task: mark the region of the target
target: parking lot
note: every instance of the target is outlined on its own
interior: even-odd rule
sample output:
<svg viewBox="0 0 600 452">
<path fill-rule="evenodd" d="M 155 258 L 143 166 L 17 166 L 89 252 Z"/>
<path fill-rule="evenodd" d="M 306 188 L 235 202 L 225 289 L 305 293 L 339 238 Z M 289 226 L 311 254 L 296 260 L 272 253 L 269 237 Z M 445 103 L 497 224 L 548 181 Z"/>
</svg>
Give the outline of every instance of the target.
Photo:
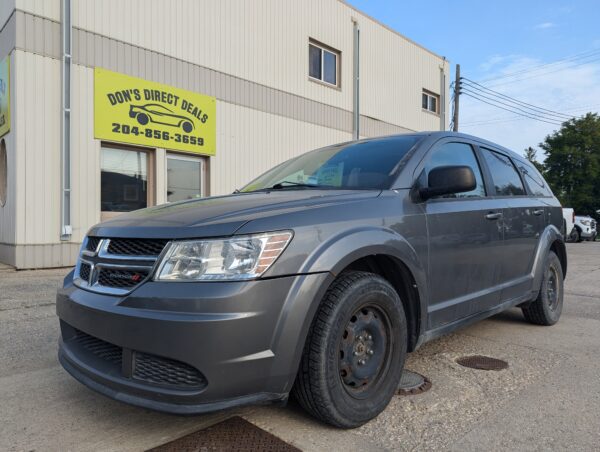
<svg viewBox="0 0 600 452">
<path fill-rule="evenodd" d="M 251 407 L 202 416 L 182 417 L 161 414 L 125 405 L 103 397 L 82 386 L 63 371 L 56 359 L 58 325 L 54 305 L 54 293 L 67 269 L 16 272 L 6 267 L 0 270 L 0 450 L 146 450 L 235 415 L 239 415 L 302 450 L 380 450 L 441 449 L 464 450 L 560 450 L 564 449 L 597 450 L 600 439 L 600 278 L 600 242 L 568 244 L 569 267 L 565 288 L 565 304 L 560 322 L 551 328 L 527 324 L 517 308 L 427 344 L 408 358 L 407 368 L 427 376 L 433 383 L 431 390 L 420 395 L 396 396 L 384 413 L 375 420 L 356 430 L 340 431 L 315 422 L 293 403 L 285 407 Z M 454 362 L 459 357 L 473 354 L 489 355 L 509 362 L 508 369 L 496 372 L 467 369 Z"/>
</svg>

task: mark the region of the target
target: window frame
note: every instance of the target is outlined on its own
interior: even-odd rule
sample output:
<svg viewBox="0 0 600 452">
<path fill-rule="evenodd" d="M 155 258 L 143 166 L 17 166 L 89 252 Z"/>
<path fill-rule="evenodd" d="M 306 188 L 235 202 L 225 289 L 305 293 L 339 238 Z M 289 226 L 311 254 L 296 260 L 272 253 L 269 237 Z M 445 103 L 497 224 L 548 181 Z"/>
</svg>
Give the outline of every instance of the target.
<svg viewBox="0 0 600 452">
<path fill-rule="evenodd" d="M 102 172 L 102 149 L 107 148 L 133 152 L 140 152 L 146 155 L 147 180 L 146 199 L 146 208 L 156 205 L 156 149 L 119 144 L 110 142 L 101 142 L 100 145 L 99 163 L 100 171 L 99 184 L 100 212 L 100 218 L 102 222 L 119 216 L 129 212 L 102 211 L 102 190 L 101 186 Z"/>
<path fill-rule="evenodd" d="M 440 140 L 432 144 L 430 148 L 426 151 L 413 172 L 413 186 L 418 186 L 421 178 L 425 170 L 427 162 L 432 153 L 441 148 L 442 146 L 453 143 L 464 144 L 470 146 L 474 155 L 476 161 L 479 167 L 480 173 L 483 183 L 485 192 L 485 196 L 463 197 L 450 198 L 438 197 L 431 198 L 425 201 L 426 203 L 433 202 L 459 202 L 483 200 L 491 197 L 489 174 L 479 150 L 477 143 L 463 139 L 459 139 L 452 137 L 448 137 Z"/>
<path fill-rule="evenodd" d="M 313 39 L 309 37 L 308 48 L 308 80 L 336 89 L 341 89 L 341 51 Z M 313 77 L 310 73 L 310 46 L 317 48 L 321 51 L 321 78 Z M 334 84 L 324 80 L 325 66 L 325 52 L 332 53 L 335 57 L 335 63 L 336 83 Z"/>
<path fill-rule="evenodd" d="M 505 199 L 517 198 L 532 197 L 529 191 L 529 188 L 526 183 L 523 175 L 515 163 L 515 160 L 508 153 L 487 144 L 476 144 L 478 152 L 485 167 L 486 178 L 488 181 L 485 186 L 489 186 L 488 193 L 488 197 L 499 198 L 507 198 Z M 524 194 L 520 195 L 501 195 L 497 193 L 492 174 L 485 158 L 483 155 L 483 150 L 486 150 L 497 153 L 507 158 L 511 163 L 521 182 L 523 188 Z"/>
<path fill-rule="evenodd" d="M 164 176 L 164 203 L 169 203 L 172 201 L 168 201 L 168 158 L 192 162 L 199 162 L 201 167 L 200 170 L 200 198 L 208 197 L 207 174 L 207 162 L 205 157 L 197 155 L 192 155 L 183 153 L 179 153 L 168 150 L 165 153 Z"/>
<path fill-rule="evenodd" d="M 424 88 L 422 89 L 421 104 L 422 111 L 437 115 L 438 117 L 440 114 L 440 95 L 428 90 Z M 436 107 L 435 111 L 429 109 L 430 101 L 431 98 L 434 98 L 436 102 Z M 428 107 L 427 108 L 423 108 L 422 102 L 423 100 L 423 96 L 427 96 L 427 103 Z"/>
<path fill-rule="evenodd" d="M 548 183 L 543 176 L 535 167 L 532 163 L 523 161 L 521 160 L 513 159 L 513 162 L 517 168 L 525 184 L 526 190 L 531 197 L 542 198 L 553 198 L 554 196 L 553 192 Z M 540 177 L 543 184 L 542 189 L 545 191 L 549 192 L 549 194 L 539 195 L 536 194 L 531 187 L 531 184 L 528 182 L 526 174 L 522 168 L 523 166 L 531 168 L 534 171 L 533 174 Z M 528 176 L 532 179 L 535 179 L 530 175 Z M 529 171 L 526 172 L 529 174 Z"/>
</svg>

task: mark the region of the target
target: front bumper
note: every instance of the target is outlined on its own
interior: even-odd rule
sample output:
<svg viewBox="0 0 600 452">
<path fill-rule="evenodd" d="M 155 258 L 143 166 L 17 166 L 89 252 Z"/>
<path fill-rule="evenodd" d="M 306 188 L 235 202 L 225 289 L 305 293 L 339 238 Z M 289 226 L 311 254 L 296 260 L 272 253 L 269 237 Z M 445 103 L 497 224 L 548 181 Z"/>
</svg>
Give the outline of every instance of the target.
<svg viewBox="0 0 600 452">
<path fill-rule="evenodd" d="M 314 300 L 318 300 L 329 275 L 324 273 L 242 282 L 215 282 L 191 283 L 147 282 L 123 298 L 95 293 L 75 287 L 69 280 L 57 295 L 57 311 L 61 325 L 59 360 L 67 371 L 86 386 L 115 399 L 152 409 L 181 414 L 201 413 L 243 404 L 285 399 L 293 383 L 297 369 L 298 352 L 303 346 L 307 320 L 310 316 Z"/>
</svg>

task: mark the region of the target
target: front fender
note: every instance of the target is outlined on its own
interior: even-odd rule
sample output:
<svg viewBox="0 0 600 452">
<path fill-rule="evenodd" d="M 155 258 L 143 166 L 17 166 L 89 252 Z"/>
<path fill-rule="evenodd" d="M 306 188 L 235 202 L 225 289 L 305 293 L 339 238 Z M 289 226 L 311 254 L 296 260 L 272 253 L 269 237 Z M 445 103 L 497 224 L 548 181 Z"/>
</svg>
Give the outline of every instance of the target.
<svg viewBox="0 0 600 452">
<path fill-rule="evenodd" d="M 310 326 L 325 292 L 338 274 L 351 263 L 363 257 L 383 254 L 400 260 L 412 274 L 418 289 L 420 304 L 420 332 L 425 330 L 427 314 L 426 304 L 427 296 L 427 289 L 425 271 L 414 248 L 401 236 L 386 228 L 365 227 L 345 231 L 322 243 L 305 261 L 299 273 L 307 276 L 320 274 L 319 280 L 312 279 L 311 283 L 317 283 L 319 287 L 314 287 L 309 290 L 301 286 L 307 282 L 302 278 L 297 281 L 297 285 L 290 290 L 273 336 L 275 349 L 283 352 L 282 348 L 286 348 L 288 353 L 293 350 L 288 359 L 279 362 L 289 369 L 273 369 L 275 373 L 288 373 L 295 376 L 301 357 Z M 289 391 L 294 381 L 291 377 L 284 391 Z M 300 296 L 308 293 L 312 296 L 308 300 Z"/>
</svg>

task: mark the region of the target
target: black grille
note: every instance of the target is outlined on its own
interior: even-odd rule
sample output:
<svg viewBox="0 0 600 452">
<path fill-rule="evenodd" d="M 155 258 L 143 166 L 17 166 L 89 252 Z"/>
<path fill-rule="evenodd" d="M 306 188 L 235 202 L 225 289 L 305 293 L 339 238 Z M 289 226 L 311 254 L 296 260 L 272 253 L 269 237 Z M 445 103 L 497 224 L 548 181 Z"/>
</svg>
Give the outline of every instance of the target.
<svg viewBox="0 0 600 452">
<path fill-rule="evenodd" d="M 98 275 L 98 284 L 102 286 L 118 288 L 130 288 L 135 286 L 145 279 L 149 272 L 145 270 L 131 270 L 111 268 L 101 268 Z"/>
<path fill-rule="evenodd" d="M 206 385 L 206 381 L 204 377 L 198 370 L 187 364 L 177 361 L 140 352 L 136 352 L 133 378 L 155 384 L 191 388 L 200 388 Z"/>
<path fill-rule="evenodd" d="M 101 239 L 97 237 L 88 237 L 88 242 L 87 240 L 86 248 L 88 251 L 92 251 L 94 252 L 96 251 Z"/>
<path fill-rule="evenodd" d="M 79 271 L 79 275 L 81 279 L 85 280 L 86 282 L 89 281 L 91 267 L 89 264 L 85 263 L 81 263 Z"/>
<path fill-rule="evenodd" d="M 140 256 L 158 256 L 168 242 L 168 240 L 160 239 L 110 239 L 108 250 L 109 254 Z"/>
<path fill-rule="evenodd" d="M 121 367 L 122 359 L 122 348 L 77 330 L 75 338 L 73 340 L 88 351 L 104 360 Z"/>
</svg>

